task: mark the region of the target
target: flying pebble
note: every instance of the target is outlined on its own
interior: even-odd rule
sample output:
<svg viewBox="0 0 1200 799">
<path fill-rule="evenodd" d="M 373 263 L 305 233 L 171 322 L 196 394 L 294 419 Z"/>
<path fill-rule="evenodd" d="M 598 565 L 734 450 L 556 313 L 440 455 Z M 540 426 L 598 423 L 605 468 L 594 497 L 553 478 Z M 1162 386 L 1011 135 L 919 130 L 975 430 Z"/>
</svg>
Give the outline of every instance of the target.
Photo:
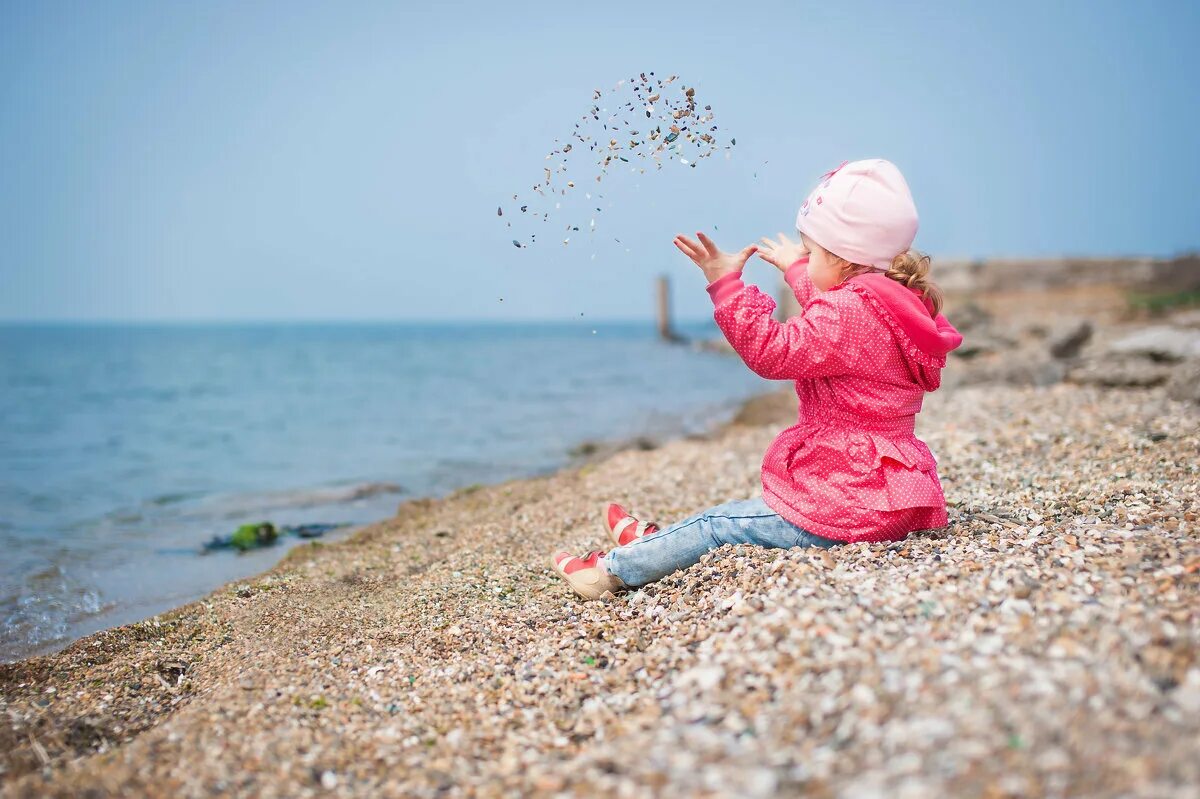
<svg viewBox="0 0 1200 799">
<path fill-rule="evenodd" d="M 617 82 L 609 92 L 594 88 L 589 108 L 579 118 L 567 139 L 589 146 L 584 148 L 556 139 L 545 160 L 558 162 L 556 166 L 543 168 L 543 180 L 531 187 L 534 197 L 519 206 L 522 213 L 532 212 L 546 222 L 551 212 L 571 212 L 570 203 L 555 200 L 553 209 L 536 198 L 558 193 L 560 197 L 567 198 L 567 189 L 573 189 L 591 159 L 594 181 L 599 184 L 616 161 L 628 164 L 634 158 L 653 160 L 657 171 L 663 170 L 664 161 L 678 160 L 683 167 L 696 168 L 699 161 L 722 149 L 727 152 L 737 141 L 721 142 L 714 133 L 718 130 L 711 105 L 700 105 L 696 99 L 697 88 L 676 83 L 678 76 L 672 75 L 663 81 L 650 72 Z M 578 231 L 579 223 L 565 221 L 567 231 Z M 644 175 L 647 169 L 630 165 L 629 172 Z M 514 238 L 514 246 L 525 249 L 529 246 Z M 588 225 L 589 232 L 595 231 L 595 218 Z M 503 207 L 497 207 L 497 216 L 503 216 Z M 591 193 L 584 192 L 585 200 L 592 200 Z M 630 137 L 623 141 L 618 139 L 621 134 Z M 520 202 L 520 195 L 513 194 L 513 199 Z"/>
</svg>

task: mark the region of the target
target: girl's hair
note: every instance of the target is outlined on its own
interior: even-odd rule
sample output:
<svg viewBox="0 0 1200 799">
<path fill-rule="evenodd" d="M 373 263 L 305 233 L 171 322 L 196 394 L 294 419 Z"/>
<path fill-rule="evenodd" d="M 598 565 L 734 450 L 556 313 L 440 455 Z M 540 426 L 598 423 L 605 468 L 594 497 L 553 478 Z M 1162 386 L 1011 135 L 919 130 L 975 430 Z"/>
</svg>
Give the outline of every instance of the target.
<svg viewBox="0 0 1200 799">
<path fill-rule="evenodd" d="M 929 279 L 931 258 L 927 255 L 911 249 L 894 257 L 890 266 L 885 272 L 885 276 L 906 286 L 917 290 L 932 304 L 934 317 L 941 312 L 943 304 L 943 294 L 940 288 Z M 857 275 L 873 271 L 872 267 L 848 262 L 838 256 L 832 256 L 842 261 L 841 279 L 844 280 Z"/>
</svg>

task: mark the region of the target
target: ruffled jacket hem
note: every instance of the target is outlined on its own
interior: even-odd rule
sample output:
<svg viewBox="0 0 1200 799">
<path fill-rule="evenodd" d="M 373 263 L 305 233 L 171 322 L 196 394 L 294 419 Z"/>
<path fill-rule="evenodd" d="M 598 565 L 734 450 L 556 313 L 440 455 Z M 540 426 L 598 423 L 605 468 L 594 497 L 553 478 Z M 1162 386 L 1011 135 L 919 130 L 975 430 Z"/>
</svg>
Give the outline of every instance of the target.
<svg viewBox="0 0 1200 799">
<path fill-rule="evenodd" d="M 936 461 L 928 447 L 911 432 L 888 431 L 801 422 L 778 435 L 764 455 L 762 474 L 764 489 L 776 492 L 797 512 L 826 508 L 846 519 L 845 529 L 858 523 L 873 524 L 869 517 L 873 513 L 887 514 L 933 508 L 945 509 L 945 496 L 936 472 Z M 852 516 L 862 516 L 857 522 L 851 523 Z"/>
<path fill-rule="evenodd" d="M 770 490 L 764 481 L 762 496 L 765 504 L 789 522 L 817 536 L 844 543 L 899 541 L 905 539 L 911 533 L 922 530 L 936 530 L 946 527 L 949 522 L 945 506 L 914 508 L 891 512 L 899 523 L 889 527 L 876 523 L 860 528 L 846 528 L 834 526 L 815 520 L 792 507 L 781 496 Z"/>
</svg>

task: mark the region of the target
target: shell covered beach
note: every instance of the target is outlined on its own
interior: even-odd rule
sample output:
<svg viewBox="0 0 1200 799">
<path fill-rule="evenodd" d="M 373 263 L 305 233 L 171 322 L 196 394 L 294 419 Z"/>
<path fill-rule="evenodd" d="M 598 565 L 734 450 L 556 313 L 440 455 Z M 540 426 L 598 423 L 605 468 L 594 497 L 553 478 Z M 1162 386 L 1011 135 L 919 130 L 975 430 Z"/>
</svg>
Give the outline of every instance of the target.
<svg viewBox="0 0 1200 799">
<path fill-rule="evenodd" d="M 795 410 L 786 391 L 751 402 L 734 423 L 709 435 L 618 452 L 550 476 L 463 491 L 445 500 L 416 500 L 344 543 L 299 547 L 274 569 L 170 613 L 85 638 L 57 654 L 0 666 L 2 780 L 6 796 L 368 796 L 1083 796 L 1195 797 L 1200 789 L 1200 408 L 1194 400 L 1193 356 L 1159 357 L 1126 343 L 1131 331 L 1102 324 L 1094 337 L 1065 324 L 1025 336 L 980 327 L 967 339 L 988 343 L 948 369 L 945 389 L 929 396 L 917 429 L 936 455 L 950 507 L 951 526 L 888 545 L 852 545 L 825 552 L 725 548 L 653 586 L 600 603 L 578 603 L 547 566 L 552 547 L 604 548 L 601 512 L 604 502 L 621 499 L 646 518 L 667 522 L 720 502 L 756 494 L 762 452 Z M 1143 381 L 1105 379 L 1105 363 L 1158 375 Z"/>
</svg>

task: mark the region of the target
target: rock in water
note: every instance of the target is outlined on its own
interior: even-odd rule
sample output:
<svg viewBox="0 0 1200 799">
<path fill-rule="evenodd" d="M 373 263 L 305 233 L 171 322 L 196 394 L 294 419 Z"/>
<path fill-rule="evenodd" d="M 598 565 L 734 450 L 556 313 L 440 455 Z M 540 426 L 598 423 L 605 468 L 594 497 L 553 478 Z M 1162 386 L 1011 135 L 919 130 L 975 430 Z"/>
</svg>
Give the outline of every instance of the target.
<svg viewBox="0 0 1200 799">
<path fill-rule="evenodd" d="M 337 529 L 342 525 L 323 523 L 313 523 L 284 528 L 284 532 L 296 535 L 301 538 L 314 538 L 321 537 L 327 532 Z"/>
</svg>

